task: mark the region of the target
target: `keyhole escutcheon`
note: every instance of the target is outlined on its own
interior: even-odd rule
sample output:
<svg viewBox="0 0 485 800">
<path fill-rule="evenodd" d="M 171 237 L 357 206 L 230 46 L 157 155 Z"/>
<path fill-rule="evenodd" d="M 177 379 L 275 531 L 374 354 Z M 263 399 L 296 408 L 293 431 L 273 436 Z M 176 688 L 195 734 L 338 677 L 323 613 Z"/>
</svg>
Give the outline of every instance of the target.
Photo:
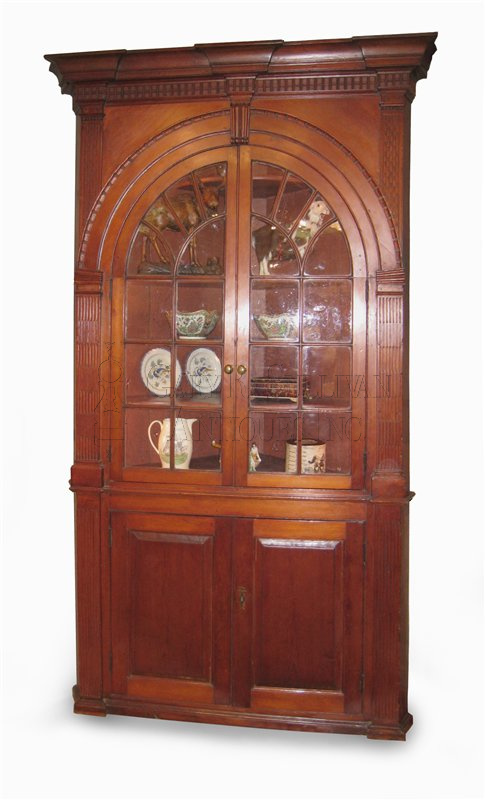
<svg viewBox="0 0 485 800">
<path fill-rule="evenodd" d="M 247 589 L 242 586 L 238 588 L 238 592 L 239 606 L 241 611 L 245 611 L 246 607 L 246 605 Z"/>
</svg>

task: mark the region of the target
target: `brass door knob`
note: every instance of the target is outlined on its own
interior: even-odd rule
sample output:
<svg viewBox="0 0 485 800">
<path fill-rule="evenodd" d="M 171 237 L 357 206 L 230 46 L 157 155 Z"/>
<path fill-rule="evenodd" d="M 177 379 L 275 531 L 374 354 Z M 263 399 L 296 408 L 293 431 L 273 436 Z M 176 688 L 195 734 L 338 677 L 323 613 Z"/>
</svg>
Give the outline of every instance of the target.
<svg viewBox="0 0 485 800">
<path fill-rule="evenodd" d="M 246 375 L 247 370 L 246 366 L 242 365 L 240 365 L 237 367 L 237 371 L 240 376 L 243 376 L 245 373 Z"/>
<path fill-rule="evenodd" d="M 227 374 L 232 374 L 232 373 L 234 369 L 232 365 L 230 364 L 226 364 L 224 367 L 224 372 Z"/>
</svg>

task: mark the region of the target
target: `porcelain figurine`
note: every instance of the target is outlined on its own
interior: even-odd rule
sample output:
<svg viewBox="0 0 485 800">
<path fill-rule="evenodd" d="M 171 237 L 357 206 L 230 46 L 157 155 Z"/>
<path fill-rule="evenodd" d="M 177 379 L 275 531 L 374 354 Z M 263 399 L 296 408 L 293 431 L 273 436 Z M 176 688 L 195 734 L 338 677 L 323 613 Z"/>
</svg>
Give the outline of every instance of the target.
<svg viewBox="0 0 485 800">
<path fill-rule="evenodd" d="M 262 460 L 259 454 L 259 452 L 256 444 L 254 442 L 251 446 L 249 453 L 249 472 L 255 472 Z"/>
<path fill-rule="evenodd" d="M 293 236 L 294 241 L 298 248 L 301 258 L 303 258 L 307 244 L 310 240 L 320 228 L 325 220 L 325 217 L 331 214 L 330 210 L 324 201 L 320 198 L 312 202 L 304 218 L 300 220 L 297 228 Z"/>
<path fill-rule="evenodd" d="M 274 261 L 285 261 L 295 259 L 296 255 L 293 247 L 291 241 L 272 225 L 267 224 L 253 232 L 252 237 L 252 244 L 254 248 L 259 265 L 259 274 L 266 276 L 271 274 L 270 266 L 272 267 Z"/>
<path fill-rule="evenodd" d="M 175 423 L 174 460 L 176 469 L 189 469 L 193 446 L 192 426 L 196 419 L 188 419 L 178 418 Z M 148 437 L 151 445 L 159 457 L 163 468 L 170 468 L 170 455 L 171 421 L 168 417 L 162 421 L 158 420 L 152 421 L 148 427 Z M 159 425 L 160 429 L 157 445 L 153 442 L 151 430 L 154 425 Z"/>
</svg>

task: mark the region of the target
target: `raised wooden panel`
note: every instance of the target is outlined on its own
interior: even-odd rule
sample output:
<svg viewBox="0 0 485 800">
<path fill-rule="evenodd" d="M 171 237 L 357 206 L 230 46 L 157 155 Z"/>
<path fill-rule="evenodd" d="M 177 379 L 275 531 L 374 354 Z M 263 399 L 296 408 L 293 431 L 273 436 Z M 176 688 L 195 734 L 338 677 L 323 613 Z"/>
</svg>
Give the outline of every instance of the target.
<svg viewBox="0 0 485 800">
<path fill-rule="evenodd" d="M 153 534 L 146 536 L 141 532 L 131 531 L 131 554 L 134 562 L 133 566 L 131 592 L 131 638 L 130 673 L 166 677 L 182 677 L 210 681 L 210 653 L 207 646 L 210 641 L 213 537 L 179 534 Z"/>
<path fill-rule="evenodd" d="M 255 575 L 254 678 L 256 685 L 292 688 L 321 689 L 332 689 L 340 685 L 340 668 L 342 625 L 342 543 L 337 541 L 290 539 L 261 539 L 256 542 Z"/>
<path fill-rule="evenodd" d="M 220 573 L 230 574 L 229 556 L 230 552 L 229 532 L 223 521 L 185 517 L 114 514 L 112 526 L 112 572 L 113 692 L 161 700 L 213 702 L 217 686 L 218 697 L 226 699 L 228 676 L 229 638 L 229 579 Z"/>
</svg>

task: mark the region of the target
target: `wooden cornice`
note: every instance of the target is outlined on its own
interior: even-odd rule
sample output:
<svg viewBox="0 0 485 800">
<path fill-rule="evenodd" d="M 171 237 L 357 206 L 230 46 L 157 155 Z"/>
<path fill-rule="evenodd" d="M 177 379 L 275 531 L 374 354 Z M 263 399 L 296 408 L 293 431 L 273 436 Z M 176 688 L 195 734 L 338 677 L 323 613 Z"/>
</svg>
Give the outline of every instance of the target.
<svg viewBox="0 0 485 800">
<path fill-rule="evenodd" d="M 231 88 L 246 80 L 251 81 L 251 96 L 286 94 L 311 96 L 316 94 L 358 92 L 375 93 L 398 86 L 412 98 L 415 82 L 426 76 L 435 48 L 436 33 L 411 34 L 297 42 L 285 42 L 281 40 L 220 44 L 197 44 L 190 48 L 142 50 L 124 50 L 46 55 L 51 71 L 57 76 L 62 92 L 73 96 L 75 109 L 80 103 L 103 101 L 109 104 L 132 102 L 162 102 L 194 98 L 232 98 Z"/>
</svg>

